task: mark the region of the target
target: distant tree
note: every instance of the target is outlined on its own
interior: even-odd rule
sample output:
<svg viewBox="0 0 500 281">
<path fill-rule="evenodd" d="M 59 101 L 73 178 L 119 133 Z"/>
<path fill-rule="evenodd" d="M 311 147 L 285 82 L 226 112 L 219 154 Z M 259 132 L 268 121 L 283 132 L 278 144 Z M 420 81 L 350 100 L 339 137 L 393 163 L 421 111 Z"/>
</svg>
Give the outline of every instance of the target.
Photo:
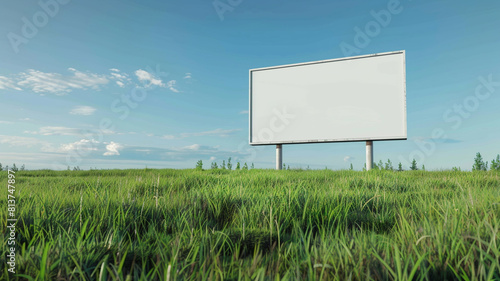
<svg viewBox="0 0 500 281">
<path fill-rule="evenodd" d="M 493 170 L 500 171 L 500 155 L 497 155 L 496 159 L 493 159 L 491 162 L 491 164 L 490 169 Z M 0 167 L 1 169 L 1 164 Z"/>
<path fill-rule="evenodd" d="M 240 168 L 240 162 L 238 161 L 235 169 L 238 170 L 240 170 L 241 166 Z"/>
<path fill-rule="evenodd" d="M 366 171 L 366 162 L 363 167 L 363 171 Z"/>
<path fill-rule="evenodd" d="M 478 152 L 475 157 L 473 166 L 472 170 L 475 171 L 486 171 L 487 169 L 487 162 L 483 162 L 483 159 L 480 153 Z"/>
<path fill-rule="evenodd" d="M 245 162 L 242 168 L 242 170 L 248 170 L 248 166 L 246 162 Z"/>
<path fill-rule="evenodd" d="M 310 166 L 308 165 L 306 169 L 306 170 L 310 170 Z"/>
<path fill-rule="evenodd" d="M 461 168 L 459 167 L 453 167 L 452 170 L 453 172 L 457 172 L 461 171 Z"/>
<path fill-rule="evenodd" d="M 211 164 L 211 169 L 218 169 L 218 166 L 216 162 L 214 160 Z"/>
<path fill-rule="evenodd" d="M 251 169 L 254 169 L 254 163 L 251 164 Z"/>
<path fill-rule="evenodd" d="M 349 170 L 351 170 L 352 172 L 353 168 L 353 164 L 351 162 Z"/>
<path fill-rule="evenodd" d="M 18 170 L 18 169 L 15 163 L 12 165 L 12 166 L 11 170 L 15 172 L 19 171 Z"/>
<path fill-rule="evenodd" d="M 20 167 L 20 171 L 25 171 L 25 164 L 24 164 Z"/>
<path fill-rule="evenodd" d="M 77 166 L 73 168 L 73 171 L 80 171 L 80 167 L 78 166 Z M 147 168 L 146 167 L 146 169 L 147 169 Z"/>
<path fill-rule="evenodd" d="M 4 170 L 3 169 L 1 162 L 0 165 L 0 171 Z"/>
<path fill-rule="evenodd" d="M 402 163 L 400 162 L 399 161 L 398 167 L 398 171 L 401 171 L 399 172 L 403 171 Z"/>
<path fill-rule="evenodd" d="M 226 169 L 226 164 L 224 159 L 220 168 L 222 169 Z"/>
<path fill-rule="evenodd" d="M 412 160 L 414 161 L 412 161 L 410 169 L 413 170 L 418 170 L 417 163 L 415 159 Z"/>
<path fill-rule="evenodd" d="M 426 169 L 425 170 L 425 165 L 422 165 L 422 170 L 425 171 Z"/>
<path fill-rule="evenodd" d="M 288 164 L 287 169 L 288 170 L 290 170 L 290 166 Z"/>
<path fill-rule="evenodd" d="M 385 164 L 385 170 L 392 170 L 390 171 L 394 170 L 392 163 L 389 158 Z"/>
<path fill-rule="evenodd" d="M 283 165 L 282 170 L 286 170 L 286 166 L 283 162 Z"/>
<path fill-rule="evenodd" d="M 9 166 L 7 166 L 9 165 L 5 166 L 5 170 L 8 171 L 9 170 Z"/>
<path fill-rule="evenodd" d="M 378 167 L 380 170 L 384 170 L 384 165 L 382 161 L 383 160 L 379 160 Z"/>
<path fill-rule="evenodd" d="M 232 170 L 231 156 L 230 158 L 229 156 L 227 164 L 227 168 L 228 170 Z"/>
<path fill-rule="evenodd" d="M 203 170 L 203 164 L 202 160 L 199 160 L 196 164 L 196 170 L 201 170 L 199 171 Z"/>
</svg>

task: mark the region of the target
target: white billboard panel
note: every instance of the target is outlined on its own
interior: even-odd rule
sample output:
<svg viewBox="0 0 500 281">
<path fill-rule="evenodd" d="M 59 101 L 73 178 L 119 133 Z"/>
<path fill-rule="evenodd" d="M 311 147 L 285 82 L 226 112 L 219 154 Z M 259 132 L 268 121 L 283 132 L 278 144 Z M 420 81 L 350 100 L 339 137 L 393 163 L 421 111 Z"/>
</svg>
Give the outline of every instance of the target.
<svg viewBox="0 0 500 281">
<path fill-rule="evenodd" d="M 250 70 L 250 102 L 249 106 L 250 138 L 250 145 L 304 143 L 381 140 L 402 140 L 407 139 L 405 51 L 393 52 L 321 61 L 254 69 Z"/>
</svg>

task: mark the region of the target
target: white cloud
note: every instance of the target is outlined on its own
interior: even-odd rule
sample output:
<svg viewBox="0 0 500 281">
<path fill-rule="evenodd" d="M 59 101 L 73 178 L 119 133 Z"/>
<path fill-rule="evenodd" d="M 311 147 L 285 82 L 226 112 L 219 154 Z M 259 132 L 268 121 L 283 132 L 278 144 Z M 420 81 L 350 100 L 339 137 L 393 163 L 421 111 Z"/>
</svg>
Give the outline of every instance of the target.
<svg viewBox="0 0 500 281">
<path fill-rule="evenodd" d="M 18 120 L 22 121 L 30 121 L 33 119 L 29 118 L 25 117 L 27 118 L 22 118 Z"/>
<path fill-rule="evenodd" d="M 36 93 L 51 93 L 61 95 L 67 94 L 68 93 L 75 89 L 90 89 L 99 90 L 101 85 L 106 85 L 109 81 L 105 76 L 91 73 L 84 73 L 72 68 L 67 69 L 73 74 L 68 76 L 57 73 L 47 73 L 31 69 L 24 73 L 20 73 L 21 81 L 17 83 L 18 85 L 29 88 Z"/>
<path fill-rule="evenodd" d="M 0 76 L 0 89 L 8 89 L 21 90 L 23 90 L 15 85 L 13 80 L 9 78 L 2 76 Z"/>
<path fill-rule="evenodd" d="M 149 87 L 153 85 L 163 87 L 165 87 L 165 85 L 162 81 L 161 79 L 157 79 L 154 75 L 144 70 L 140 69 L 136 71 L 135 72 L 136 77 L 137 75 L 138 80 L 144 83 L 150 83 L 144 86 L 147 87 Z"/>
<path fill-rule="evenodd" d="M 96 151 L 99 149 L 96 147 L 99 143 L 99 142 L 95 140 L 82 139 L 82 140 L 74 142 L 74 143 L 65 144 L 61 145 L 60 149 L 60 153 L 61 152 L 77 151 L 82 152 Z"/>
<path fill-rule="evenodd" d="M 70 111 L 70 114 L 77 115 L 86 115 L 86 116 L 94 114 L 94 113 L 96 110 L 97 109 L 90 106 L 78 106 L 74 108 Z"/>
<path fill-rule="evenodd" d="M 213 156 L 211 157 L 210 157 L 209 161 L 215 161 L 217 158 Z"/>
<path fill-rule="evenodd" d="M 172 140 L 170 139 L 175 139 L 175 136 L 173 135 L 166 135 L 162 136 L 163 139 Z"/>
<path fill-rule="evenodd" d="M 192 74 L 190 73 L 186 73 L 184 77 L 184 79 L 191 79 L 192 78 Z"/>
<path fill-rule="evenodd" d="M 0 124 L 12 124 L 12 122 L 8 121 L 1 121 L 0 119 Z"/>
<path fill-rule="evenodd" d="M 107 151 L 102 155 L 107 156 L 115 156 L 120 155 L 119 150 L 123 148 L 123 147 L 121 144 L 113 142 L 111 142 L 105 146 Z"/>
<path fill-rule="evenodd" d="M 240 111 L 240 114 L 247 114 L 250 112 L 247 110 L 242 110 L 244 111 Z"/>
<path fill-rule="evenodd" d="M 124 80 L 128 79 L 128 75 L 126 74 L 115 73 L 111 73 L 111 76 L 116 79 L 120 80 Z"/>
<path fill-rule="evenodd" d="M 187 146 L 182 149 L 190 150 L 194 150 L 196 151 L 200 149 L 200 145 L 198 144 L 192 144 L 194 145 Z"/>
<path fill-rule="evenodd" d="M 344 162 L 351 162 L 354 158 L 355 157 L 349 156 L 345 156 L 344 158 Z"/>
<path fill-rule="evenodd" d="M 131 81 L 131 80 L 128 74 L 124 73 L 122 73 L 117 69 L 110 69 L 115 72 L 112 72 L 110 78 L 110 79 L 115 80 L 115 82 L 118 86 L 123 88 L 125 85 L 130 83 Z"/>
<path fill-rule="evenodd" d="M 172 92 L 179 93 L 179 90 L 175 88 L 176 82 L 176 80 L 172 80 L 168 82 L 167 81 L 167 86 Z"/>
</svg>

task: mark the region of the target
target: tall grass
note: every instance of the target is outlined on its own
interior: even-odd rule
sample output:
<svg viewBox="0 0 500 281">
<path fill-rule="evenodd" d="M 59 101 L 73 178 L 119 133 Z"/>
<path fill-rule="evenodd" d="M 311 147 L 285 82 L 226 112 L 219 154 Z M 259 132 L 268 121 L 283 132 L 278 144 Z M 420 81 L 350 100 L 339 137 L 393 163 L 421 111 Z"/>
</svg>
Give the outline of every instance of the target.
<svg viewBox="0 0 500 281">
<path fill-rule="evenodd" d="M 254 280 L 500 280 L 500 174 L 492 172 L 429 172 L 415 171 L 401 172 L 379 171 L 364 172 L 346 171 L 282 171 L 260 170 L 239 171 L 153 170 L 72 171 L 28 171 L 16 173 L 17 218 L 17 275 L 9 275 L 7 271 L 7 188 L 0 189 L 1 248 L 2 280 Z M 0 182 L 7 182 L 6 173 L 1 173 Z"/>
</svg>

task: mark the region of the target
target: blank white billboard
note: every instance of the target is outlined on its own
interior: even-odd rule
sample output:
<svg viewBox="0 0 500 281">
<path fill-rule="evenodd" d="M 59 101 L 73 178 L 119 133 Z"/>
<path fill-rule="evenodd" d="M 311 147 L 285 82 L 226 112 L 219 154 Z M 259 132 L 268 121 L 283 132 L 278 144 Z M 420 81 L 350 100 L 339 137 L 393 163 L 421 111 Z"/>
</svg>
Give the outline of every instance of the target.
<svg viewBox="0 0 500 281">
<path fill-rule="evenodd" d="M 250 69 L 250 102 L 249 106 L 250 138 L 250 145 L 305 143 L 381 140 L 407 140 L 405 51 L 394 52 L 295 64 L 255 69 Z"/>
</svg>

